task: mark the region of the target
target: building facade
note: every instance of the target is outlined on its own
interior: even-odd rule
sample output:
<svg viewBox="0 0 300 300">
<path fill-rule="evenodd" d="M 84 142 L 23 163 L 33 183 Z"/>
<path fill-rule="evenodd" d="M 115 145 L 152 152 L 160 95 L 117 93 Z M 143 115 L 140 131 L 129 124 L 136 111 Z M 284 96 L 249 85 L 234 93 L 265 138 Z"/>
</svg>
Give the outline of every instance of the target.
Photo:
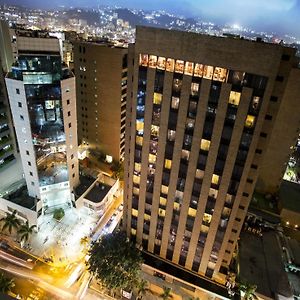
<svg viewBox="0 0 300 300">
<path fill-rule="evenodd" d="M 62 65 L 59 50 L 59 44 L 57 38 L 40 37 L 35 33 L 32 38 L 27 32 L 26 36 L 17 36 L 18 52 L 18 59 L 6 77 L 6 82 L 11 110 L 21 157 L 24 175 L 26 181 L 28 196 L 36 199 L 37 203 L 36 207 L 38 215 L 49 212 L 58 207 L 72 207 L 72 201 L 71 191 L 79 182 L 79 171 L 77 155 L 77 128 L 75 78 L 73 73 Z"/>
<path fill-rule="evenodd" d="M 74 65 L 76 77 L 77 97 L 78 134 L 80 143 L 91 149 L 99 149 L 106 155 L 116 161 L 121 161 L 124 159 L 125 137 L 125 123 L 127 88 L 127 49 L 110 45 L 93 42 L 75 42 L 74 47 Z"/>
<path fill-rule="evenodd" d="M 147 251 L 180 267 L 195 272 L 223 284 L 252 195 L 273 128 L 285 95 L 291 101 L 291 96 L 298 100 L 296 87 L 287 91 L 287 82 L 299 79 L 299 72 L 294 68 L 297 64 L 294 49 L 266 43 L 201 35 L 192 33 L 141 27 L 137 27 L 135 44 L 129 47 L 128 66 L 129 79 L 126 129 L 124 210 L 123 225 L 128 235 Z"/>
</svg>

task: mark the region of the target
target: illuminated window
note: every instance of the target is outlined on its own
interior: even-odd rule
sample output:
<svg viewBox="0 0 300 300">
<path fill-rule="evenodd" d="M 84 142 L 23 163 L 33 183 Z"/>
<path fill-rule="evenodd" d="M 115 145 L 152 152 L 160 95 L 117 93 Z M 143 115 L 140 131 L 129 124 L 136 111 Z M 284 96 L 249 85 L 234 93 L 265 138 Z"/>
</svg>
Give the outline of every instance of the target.
<svg viewBox="0 0 300 300">
<path fill-rule="evenodd" d="M 138 196 L 139 194 L 139 188 L 135 187 L 133 187 L 133 194 Z"/>
<path fill-rule="evenodd" d="M 166 65 L 166 61 L 165 57 L 159 57 L 157 63 L 157 68 L 163 70 L 165 70 Z"/>
<path fill-rule="evenodd" d="M 204 175 L 204 171 L 199 169 L 196 169 L 196 172 L 195 177 L 199 179 L 203 179 Z"/>
<path fill-rule="evenodd" d="M 149 163 L 155 163 L 156 161 L 156 155 L 150 154 L 149 153 L 149 158 L 148 159 Z"/>
<path fill-rule="evenodd" d="M 151 125 L 151 135 L 155 136 L 159 136 L 159 126 L 153 125 Z"/>
<path fill-rule="evenodd" d="M 254 96 L 252 100 L 252 108 L 255 110 L 257 110 L 259 106 L 260 98 L 261 97 Z"/>
<path fill-rule="evenodd" d="M 211 188 L 210 188 L 209 192 L 209 196 L 215 198 L 216 199 L 218 195 L 218 190 Z"/>
<path fill-rule="evenodd" d="M 131 235 L 136 235 L 136 229 L 132 228 L 131 229 Z"/>
<path fill-rule="evenodd" d="M 134 175 L 133 176 L 133 181 L 135 184 L 139 184 L 140 182 L 140 176 Z"/>
<path fill-rule="evenodd" d="M 188 215 L 193 217 L 197 216 L 196 215 L 197 210 L 190 207 L 189 207 L 188 211 Z"/>
<path fill-rule="evenodd" d="M 173 206 L 174 210 L 179 211 L 180 209 L 180 204 L 176 202 L 174 202 Z"/>
<path fill-rule="evenodd" d="M 162 193 L 167 195 L 168 193 L 168 186 L 162 185 L 161 187 L 161 191 Z"/>
<path fill-rule="evenodd" d="M 180 101 L 178 97 L 172 97 L 171 104 L 171 108 L 174 109 L 178 109 L 179 107 L 179 101 Z"/>
<path fill-rule="evenodd" d="M 189 159 L 190 151 L 186 150 L 182 150 L 181 158 L 188 161 Z"/>
<path fill-rule="evenodd" d="M 190 62 L 186 62 L 185 65 L 185 67 L 184 74 L 189 75 L 191 75 L 192 77 L 193 73 L 194 63 Z"/>
<path fill-rule="evenodd" d="M 144 126 L 144 122 L 139 120 L 137 120 L 136 123 L 136 129 L 140 134 L 140 132 L 143 133 Z"/>
<path fill-rule="evenodd" d="M 229 103 L 233 105 L 238 106 L 240 101 L 241 93 L 233 91 L 230 92 Z"/>
<path fill-rule="evenodd" d="M 203 222 L 210 224 L 211 222 L 212 216 L 210 214 L 204 213 L 203 218 Z"/>
<path fill-rule="evenodd" d="M 165 159 L 165 168 L 167 169 L 171 169 L 172 161 L 167 159 Z"/>
<path fill-rule="evenodd" d="M 222 68 L 218 67 L 216 67 L 214 71 L 213 80 L 224 82 L 225 82 L 227 75 L 227 69 Z"/>
<path fill-rule="evenodd" d="M 214 184 L 218 184 L 219 182 L 219 176 L 215 174 L 213 174 L 212 179 L 211 183 L 212 182 Z"/>
<path fill-rule="evenodd" d="M 210 79 L 212 79 L 214 70 L 215 69 L 211 66 L 209 66 L 205 65 L 203 69 L 203 78 Z"/>
<path fill-rule="evenodd" d="M 173 81 L 173 90 L 176 92 L 180 92 L 182 84 L 182 81 L 179 79 L 175 78 Z"/>
<path fill-rule="evenodd" d="M 144 215 L 144 220 L 149 221 L 151 217 L 149 216 L 151 215 L 145 214 Z"/>
<path fill-rule="evenodd" d="M 197 77 L 202 77 L 203 75 L 203 65 L 201 64 L 197 64 L 196 62 L 194 70 L 194 76 Z"/>
<path fill-rule="evenodd" d="M 197 83 L 192 82 L 191 87 L 191 95 L 194 96 L 198 95 L 199 88 L 199 84 Z"/>
<path fill-rule="evenodd" d="M 174 72 L 174 68 L 175 64 L 174 59 L 168 58 L 166 64 L 166 71 L 173 72 Z"/>
<path fill-rule="evenodd" d="M 163 197 L 160 197 L 160 203 L 159 201 L 160 205 L 165 206 L 166 206 L 167 202 L 167 199 Z"/>
<path fill-rule="evenodd" d="M 195 120 L 190 118 L 187 118 L 186 124 L 186 128 L 191 129 L 193 129 L 195 124 Z"/>
<path fill-rule="evenodd" d="M 164 210 L 160 208 L 158 214 L 160 215 L 158 216 L 165 217 L 165 210 Z"/>
<path fill-rule="evenodd" d="M 157 105 L 161 104 L 162 100 L 162 94 L 158 93 L 154 93 L 153 102 L 155 104 L 159 104 Z"/>
<path fill-rule="evenodd" d="M 210 145 L 211 142 L 209 140 L 203 139 L 202 138 L 200 145 L 200 149 L 204 151 L 209 151 Z"/>
<path fill-rule="evenodd" d="M 202 224 L 201 227 L 201 232 L 204 233 L 208 233 L 209 229 L 209 227 Z"/>
<path fill-rule="evenodd" d="M 141 170 L 141 164 L 139 163 L 135 163 L 134 165 L 134 169 L 136 172 L 140 172 Z"/>
<path fill-rule="evenodd" d="M 184 61 L 180 60 L 176 60 L 175 68 L 175 72 L 179 73 L 183 73 L 184 71 Z"/>
<path fill-rule="evenodd" d="M 133 216 L 137 217 L 138 215 L 138 210 L 134 209 L 132 209 L 132 216 Z"/>
<path fill-rule="evenodd" d="M 136 144 L 142 146 L 143 142 L 143 137 L 139 136 L 136 136 Z"/>
<path fill-rule="evenodd" d="M 255 121 L 255 117 L 251 115 L 247 115 L 246 121 L 245 122 L 245 126 L 249 128 L 252 128 L 254 125 Z"/>
<path fill-rule="evenodd" d="M 151 55 L 149 57 L 149 67 L 154 68 L 156 68 L 157 62 L 157 56 Z"/>
<path fill-rule="evenodd" d="M 171 141 L 175 141 L 175 139 L 176 131 L 172 130 L 169 129 L 168 132 L 168 140 Z"/>
</svg>

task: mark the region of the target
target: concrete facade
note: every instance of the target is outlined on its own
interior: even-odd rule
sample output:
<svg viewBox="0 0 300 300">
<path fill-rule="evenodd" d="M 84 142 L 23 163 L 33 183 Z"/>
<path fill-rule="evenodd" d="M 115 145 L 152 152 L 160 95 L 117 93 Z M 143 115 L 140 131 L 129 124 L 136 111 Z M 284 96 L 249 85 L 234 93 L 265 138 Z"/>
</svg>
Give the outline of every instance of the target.
<svg viewBox="0 0 300 300">
<path fill-rule="evenodd" d="M 296 87 L 291 85 L 292 90 L 286 91 L 287 78 L 295 73 L 292 68 L 296 65 L 295 50 L 277 45 L 236 39 L 215 37 L 183 32 L 141 27 L 137 27 L 136 43 L 129 48 L 129 73 L 128 92 L 125 157 L 124 229 L 130 237 L 146 251 L 153 253 L 176 264 L 224 284 L 225 278 L 255 185 L 270 138 L 279 108 L 277 99 L 284 95 L 289 99 L 297 94 Z"/>
<path fill-rule="evenodd" d="M 87 146 L 87 148 L 99 149 L 105 154 L 113 157 L 114 160 L 119 161 L 124 159 L 125 135 L 125 120 L 127 89 L 127 49 L 105 44 L 101 44 L 93 42 L 75 42 L 74 47 L 74 66 L 77 86 L 78 128 L 79 143 Z"/>
</svg>

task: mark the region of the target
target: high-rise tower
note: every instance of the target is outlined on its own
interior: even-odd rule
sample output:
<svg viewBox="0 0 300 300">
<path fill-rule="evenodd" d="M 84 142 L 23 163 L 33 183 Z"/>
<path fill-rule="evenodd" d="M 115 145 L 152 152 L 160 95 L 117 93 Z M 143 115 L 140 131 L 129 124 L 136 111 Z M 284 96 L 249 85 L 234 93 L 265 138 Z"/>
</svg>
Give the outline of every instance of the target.
<svg viewBox="0 0 300 300">
<path fill-rule="evenodd" d="M 139 27 L 136 32 L 136 43 L 129 48 L 129 79 L 126 130 L 124 214 L 124 229 L 131 238 L 143 246 L 144 250 L 201 275 L 223 283 L 259 173 L 263 158 L 268 149 L 268 144 L 275 128 L 278 116 L 287 120 L 291 118 L 291 126 L 295 126 L 300 107 L 298 98 L 300 73 L 296 66 L 295 50 L 279 45 L 237 39 L 214 37 L 185 32 Z M 285 140 L 294 141 L 297 135 L 293 130 L 287 130 Z"/>
</svg>

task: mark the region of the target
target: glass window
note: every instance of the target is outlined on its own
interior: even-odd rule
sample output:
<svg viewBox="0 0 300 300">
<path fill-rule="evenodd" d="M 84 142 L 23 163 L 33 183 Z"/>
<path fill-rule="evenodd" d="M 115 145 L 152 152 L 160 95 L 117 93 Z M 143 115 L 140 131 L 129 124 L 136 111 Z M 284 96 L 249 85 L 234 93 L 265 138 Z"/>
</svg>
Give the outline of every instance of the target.
<svg viewBox="0 0 300 300">
<path fill-rule="evenodd" d="M 166 64 L 166 71 L 173 72 L 174 72 L 174 68 L 175 64 L 174 59 L 168 58 Z"/>
<path fill-rule="evenodd" d="M 180 60 L 176 60 L 175 68 L 175 72 L 179 73 L 183 73 L 184 71 L 184 61 Z"/>
<path fill-rule="evenodd" d="M 144 126 L 144 122 L 139 120 L 137 120 L 136 123 L 136 129 L 138 132 L 139 133 L 143 134 Z"/>
<path fill-rule="evenodd" d="M 171 169 L 172 161 L 172 160 L 165 159 L 165 168 L 167 169 Z"/>
<path fill-rule="evenodd" d="M 175 137 L 176 131 L 172 130 L 169 129 L 168 132 L 168 140 L 171 141 L 175 141 Z"/>
<path fill-rule="evenodd" d="M 154 93 L 153 102 L 155 104 L 161 104 L 162 100 L 162 94 L 158 93 Z"/>
<path fill-rule="evenodd" d="M 203 71 L 203 78 L 210 79 L 212 79 L 214 70 L 215 69 L 211 66 L 205 65 Z"/>
<path fill-rule="evenodd" d="M 151 135 L 155 136 L 159 136 L 159 126 L 153 125 L 151 125 Z"/>
<path fill-rule="evenodd" d="M 210 224 L 211 222 L 212 216 L 210 214 L 204 213 L 203 218 L 203 222 Z"/>
<path fill-rule="evenodd" d="M 140 182 L 140 176 L 134 175 L 133 176 L 133 181 L 135 184 L 139 184 Z"/>
<path fill-rule="evenodd" d="M 134 165 L 134 169 L 136 172 L 140 172 L 141 170 L 141 164 L 139 163 L 135 163 Z"/>
<path fill-rule="evenodd" d="M 138 216 L 138 210 L 134 209 L 132 209 L 132 215 L 136 217 Z"/>
<path fill-rule="evenodd" d="M 254 125 L 255 121 L 255 117 L 251 115 L 247 115 L 246 121 L 245 122 L 245 126 L 249 128 L 252 128 Z"/>
<path fill-rule="evenodd" d="M 178 109 L 179 107 L 179 103 L 180 99 L 177 97 L 172 97 L 171 102 L 171 108 L 174 109 Z"/>
<path fill-rule="evenodd" d="M 160 197 L 160 202 L 159 200 L 160 205 L 165 206 L 166 206 L 167 202 L 167 199 L 163 197 Z"/>
<path fill-rule="evenodd" d="M 165 70 L 166 64 L 166 58 L 164 57 L 159 57 L 157 63 L 157 68 L 163 70 Z"/>
<path fill-rule="evenodd" d="M 202 77 L 203 75 L 203 65 L 201 64 L 196 63 L 195 65 L 194 72 L 194 76 L 197 77 Z"/>
<path fill-rule="evenodd" d="M 195 177 L 199 179 L 203 179 L 204 175 L 204 171 L 199 169 L 196 169 Z"/>
<path fill-rule="evenodd" d="M 182 80 L 175 78 L 173 81 L 173 90 L 176 92 L 180 92 L 182 84 Z"/>
<path fill-rule="evenodd" d="M 190 118 L 187 118 L 186 124 L 186 128 L 189 129 L 193 129 L 194 128 L 195 120 Z"/>
<path fill-rule="evenodd" d="M 156 68 L 157 62 L 157 56 L 151 55 L 149 57 L 149 67 L 154 68 Z"/>
<path fill-rule="evenodd" d="M 185 67 L 184 74 L 192 76 L 193 74 L 194 63 L 190 62 L 186 62 L 185 65 Z"/>
<path fill-rule="evenodd" d="M 193 96 L 197 96 L 198 94 L 199 88 L 199 84 L 197 83 L 192 82 L 191 87 L 191 95 Z"/>
<path fill-rule="evenodd" d="M 174 210 L 179 211 L 180 207 L 180 204 L 176 202 L 174 202 L 173 206 Z"/>
<path fill-rule="evenodd" d="M 231 91 L 230 94 L 229 99 L 229 103 L 233 105 L 238 106 L 240 101 L 241 93 L 233 91 Z"/>
<path fill-rule="evenodd" d="M 165 217 L 165 210 L 161 209 L 159 209 L 159 213 L 158 211 L 159 216 L 164 217 Z"/>
<path fill-rule="evenodd" d="M 136 144 L 142 146 L 143 142 L 143 137 L 139 136 L 136 136 Z"/>
<path fill-rule="evenodd" d="M 182 150 L 181 158 L 188 161 L 189 159 L 190 151 L 186 150 Z"/>
<path fill-rule="evenodd" d="M 227 69 L 222 68 L 218 67 L 216 67 L 214 73 L 213 80 L 224 82 L 225 82 L 227 75 Z"/>
<path fill-rule="evenodd" d="M 202 138 L 200 145 L 200 149 L 205 151 L 209 151 L 210 145 L 211 142 L 209 140 L 203 139 Z"/>
<path fill-rule="evenodd" d="M 168 193 L 168 186 L 162 185 L 161 187 L 161 191 L 162 193 L 167 195 Z"/>
<path fill-rule="evenodd" d="M 255 96 L 254 98 L 253 96 L 252 103 L 252 108 L 255 110 L 257 110 L 259 106 L 260 98 L 260 97 Z"/>
<path fill-rule="evenodd" d="M 149 221 L 150 219 L 150 215 L 146 214 L 144 214 L 144 220 Z"/>
<path fill-rule="evenodd" d="M 189 207 L 188 211 L 188 215 L 193 217 L 197 216 L 196 215 L 197 210 L 190 207 Z"/>
<path fill-rule="evenodd" d="M 149 154 L 149 158 L 148 159 L 149 163 L 150 163 L 154 164 L 156 161 L 156 156 L 157 155 Z"/>
<path fill-rule="evenodd" d="M 131 235 L 136 235 L 136 229 L 132 228 L 131 229 Z"/>
<path fill-rule="evenodd" d="M 138 196 L 139 194 L 139 188 L 135 187 L 133 187 L 133 194 Z"/>
<path fill-rule="evenodd" d="M 215 174 L 213 174 L 212 179 L 211 183 L 212 182 L 214 184 L 219 184 L 219 176 Z"/>
</svg>

